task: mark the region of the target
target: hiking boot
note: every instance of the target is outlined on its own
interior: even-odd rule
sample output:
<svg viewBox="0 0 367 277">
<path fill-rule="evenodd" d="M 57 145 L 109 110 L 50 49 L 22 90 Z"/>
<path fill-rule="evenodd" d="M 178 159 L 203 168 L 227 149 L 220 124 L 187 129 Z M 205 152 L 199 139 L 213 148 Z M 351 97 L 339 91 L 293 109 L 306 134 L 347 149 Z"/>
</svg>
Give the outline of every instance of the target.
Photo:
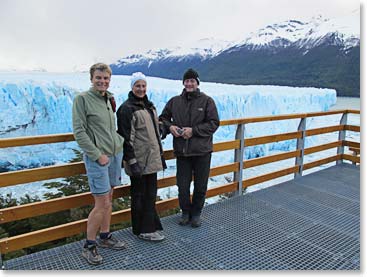
<svg viewBox="0 0 367 277">
<path fill-rule="evenodd" d="M 96 245 L 91 245 L 83 247 L 82 254 L 82 256 L 86 259 L 89 264 L 96 265 L 101 264 L 103 259 L 101 255 L 98 254 Z"/>
<path fill-rule="evenodd" d="M 156 242 L 161 241 L 165 239 L 165 236 L 157 231 L 156 232 L 148 233 L 142 233 L 138 235 L 138 239 L 139 238 L 143 240 L 151 241 L 155 241 Z"/>
<path fill-rule="evenodd" d="M 183 226 L 189 224 L 190 222 L 190 218 L 189 214 L 183 213 L 185 214 L 182 214 L 180 219 L 178 223 Z"/>
<path fill-rule="evenodd" d="M 105 248 L 115 249 L 116 250 L 125 249 L 126 247 L 126 243 L 117 239 L 113 237 L 112 238 L 112 234 L 110 234 L 107 239 L 100 239 L 102 238 L 97 239 L 97 242 L 98 246 Z"/>
<path fill-rule="evenodd" d="M 200 216 L 193 216 L 191 222 L 191 226 L 195 228 L 198 227 L 200 227 L 202 223 Z"/>
</svg>

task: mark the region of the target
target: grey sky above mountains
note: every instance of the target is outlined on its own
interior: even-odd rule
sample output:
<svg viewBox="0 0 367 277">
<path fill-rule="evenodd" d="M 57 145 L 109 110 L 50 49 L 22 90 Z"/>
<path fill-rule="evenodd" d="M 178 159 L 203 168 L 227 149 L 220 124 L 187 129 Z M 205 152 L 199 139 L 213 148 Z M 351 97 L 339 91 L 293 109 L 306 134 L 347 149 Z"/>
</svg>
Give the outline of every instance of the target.
<svg viewBox="0 0 367 277">
<path fill-rule="evenodd" d="M 271 24 L 291 19 L 307 21 L 314 16 L 321 15 L 326 18 L 333 18 L 347 15 L 360 8 L 361 2 L 357 0 L 223 0 L 154 0 L 127 1 L 109 0 L 102 1 L 90 0 L 52 0 L 0 0 L 0 37 L 2 41 L 0 45 L 0 70 L 7 69 L 25 70 L 34 69 L 44 69 L 50 71 L 69 71 L 86 69 L 93 63 L 99 61 L 111 63 L 122 57 L 135 53 L 140 53 L 148 50 L 189 44 L 203 38 L 213 38 L 227 40 L 239 40 L 252 32 Z"/>
</svg>

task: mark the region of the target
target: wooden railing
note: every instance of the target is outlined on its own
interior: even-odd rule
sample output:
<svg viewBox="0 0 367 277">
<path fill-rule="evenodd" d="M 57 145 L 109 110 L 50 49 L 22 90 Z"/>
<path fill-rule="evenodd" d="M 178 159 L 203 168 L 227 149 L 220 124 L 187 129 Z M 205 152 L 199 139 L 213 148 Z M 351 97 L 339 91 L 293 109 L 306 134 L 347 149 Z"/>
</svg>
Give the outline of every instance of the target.
<svg viewBox="0 0 367 277">
<path fill-rule="evenodd" d="M 360 114 L 358 110 L 339 110 L 337 111 L 295 114 L 225 120 L 220 122 L 220 126 L 237 125 L 236 135 L 234 140 L 214 144 L 214 152 L 234 150 L 234 163 L 211 168 L 209 176 L 216 176 L 228 173 L 234 173 L 233 182 L 209 189 L 207 193 L 207 198 L 230 192 L 242 193 L 244 188 L 293 173 L 296 179 L 302 175 L 303 171 L 327 163 L 348 160 L 354 163 L 360 163 L 360 157 L 344 153 L 344 146 L 360 149 L 360 143 L 345 140 L 345 131 L 360 132 L 360 126 L 347 125 L 347 114 Z M 7 208 L 0 210 L 0 223 L 5 223 L 66 210 L 93 204 L 93 198 L 90 192 Z M 2 239 L 0 241 L 0 253 L 4 254 L 9 252 L 78 234 L 86 231 L 87 219 L 77 221 Z M 0 187 L 4 187 L 31 182 L 76 175 L 85 173 L 84 162 L 76 162 L 63 165 L 49 166 L 39 168 L 0 173 Z M 283 120 L 300 119 L 298 130 L 294 132 L 251 138 L 244 138 L 245 125 L 262 122 Z M 242 158 L 246 147 L 282 141 L 297 139 L 297 148 L 293 151 L 246 160 Z M 75 140 L 72 134 L 53 135 L 18 138 L 0 139 L 0 148 L 71 141 Z M 250 178 L 244 179 L 244 169 L 283 160 L 295 157 L 295 164 L 288 168 Z M 340 125 L 306 130 L 306 119 L 310 117 L 327 116 L 325 115 L 342 114 Z M 339 137 L 337 141 L 311 147 L 304 149 L 304 141 L 306 137 L 333 132 L 339 132 Z M 308 163 L 303 162 L 304 156 L 309 154 L 337 147 L 337 154 L 332 156 Z M 157 202 L 158 212 L 178 207 L 178 198 L 171 198 Z M 113 212 L 111 224 L 130 220 L 130 208 L 124 210 Z M 169 176 L 158 180 L 158 188 L 170 187 L 176 184 L 176 176 Z M 130 185 L 115 187 L 113 197 L 118 198 L 129 195 Z M 165 160 L 174 159 L 173 150 L 164 151 Z"/>
</svg>

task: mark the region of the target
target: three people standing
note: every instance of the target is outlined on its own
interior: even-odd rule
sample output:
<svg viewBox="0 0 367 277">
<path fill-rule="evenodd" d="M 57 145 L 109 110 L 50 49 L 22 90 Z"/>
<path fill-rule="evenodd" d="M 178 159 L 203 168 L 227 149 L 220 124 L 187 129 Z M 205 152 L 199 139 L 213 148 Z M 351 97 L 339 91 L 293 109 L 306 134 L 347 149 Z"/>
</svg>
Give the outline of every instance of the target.
<svg viewBox="0 0 367 277">
<path fill-rule="evenodd" d="M 131 90 L 126 101 L 117 110 L 117 133 L 115 123 L 115 106 L 113 96 L 108 90 L 112 73 L 109 66 L 100 62 L 90 67 L 91 88 L 75 97 L 73 105 L 73 127 L 75 139 L 82 150 L 91 193 L 94 198 L 94 207 L 88 216 L 87 229 L 87 238 L 82 254 L 90 264 L 100 264 L 103 259 L 97 250 L 97 246 L 115 249 L 125 249 L 125 243 L 113 237 L 110 232 L 113 192 L 113 187 L 121 184 L 121 167 L 122 163 L 131 181 L 131 212 L 133 233 L 143 240 L 161 241 L 166 237 L 161 233 L 163 229 L 155 205 L 157 194 L 157 172 L 166 168 L 160 136 L 157 112 L 153 104 L 147 97 L 147 79 L 140 71 L 131 76 Z M 191 68 L 183 75 L 183 92 L 169 100 L 159 118 L 165 128 L 174 135 L 173 144 L 174 152 L 177 159 L 177 182 L 179 193 L 179 202 L 182 213 L 179 224 L 184 225 L 191 223 L 192 227 L 199 227 L 201 223 L 201 214 L 205 199 L 210 168 L 211 154 L 213 150 L 213 135 L 219 126 L 219 119 L 217 109 L 213 99 L 202 92 L 198 87 L 200 83 L 198 73 Z M 194 176 L 194 190 L 192 202 L 190 198 L 190 186 Z"/>
</svg>

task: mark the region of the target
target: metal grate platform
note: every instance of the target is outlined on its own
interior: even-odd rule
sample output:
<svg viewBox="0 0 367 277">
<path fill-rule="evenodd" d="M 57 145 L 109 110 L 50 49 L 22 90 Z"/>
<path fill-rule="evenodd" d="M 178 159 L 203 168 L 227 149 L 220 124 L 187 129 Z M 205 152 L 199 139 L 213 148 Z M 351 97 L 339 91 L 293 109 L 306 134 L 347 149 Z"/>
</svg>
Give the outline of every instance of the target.
<svg viewBox="0 0 367 277">
<path fill-rule="evenodd" d="M 100 266 L 90 266 L 81 256 L 83 241 L 25 256 L 5 262 L 5 268 L 12 270 L 28 270 L 37 269 L 50 270 L 103 269 L 144 270 L 262 270 L 307 269 L 330 270 L 334 269 L 349 270 L 360 270 L 360 189 L 360 167 L 343 164 L 335 166 L 265 189 L 206 206 L 203 213 L 203 224 L 200 228 L 182 227 L 177 224 L 179 214 L 163 218 L 162 222 L 167 239 L 160 243 L 152 243 L 139 240 L 131 232 L 130 228 L 115 232 L 114 235 L 128 243 L 127 250 L 116 251 L 107 249 L 99 249 L 104 261 Z"/>
</svg>

